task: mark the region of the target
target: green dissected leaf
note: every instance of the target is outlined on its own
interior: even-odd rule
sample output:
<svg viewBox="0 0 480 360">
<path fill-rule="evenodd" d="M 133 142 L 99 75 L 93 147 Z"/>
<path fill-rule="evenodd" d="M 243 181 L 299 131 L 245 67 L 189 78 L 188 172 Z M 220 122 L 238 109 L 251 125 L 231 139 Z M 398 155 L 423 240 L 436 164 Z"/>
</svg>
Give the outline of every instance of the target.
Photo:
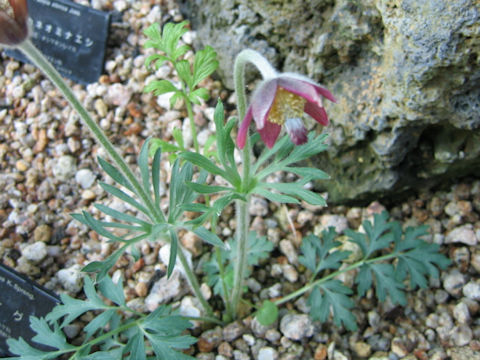
<svg viewBox="0 0 480 360">
<path fill-rule="evenodd" d="M 217 55 L 213 48 L 207 45 L 203 50 L 198 51 L 195 55 L 195 58 L 193 66 L 193 87 L 196 86 L 203 80 L 213 73 L 217 68 L 219 64 L 217 60 Z"/>
<path fill-rule="evenodd" d="M 17 341 L 17 339 L 10 338 L 6 340 L 9 350 L 13 354 L 20 355 L 17 357 L 13 357 L 7 358 L 13 360 L 42 360 L 55 359 L 59 355 L 52 353 L 39 350 L 29 345 L 24 339 L 20 337 Z"/>
<path fill-rule="evenodd" d="M 194 103 L 198 105 L 201 105 L 201 101 L 199 99 L 206 101 L 208 100 L 210 96 L 208 90 L 204 88 L 199 88 L 189 93 L 191 94 L 188 95 L 189 100 Z"/>
<path fill-rule="evenodd" d="M 30 318 L 30 328 L 37 334 L 31 339 L 38 343 L 47 345 L 57 349 L 63 349 L 67 350 L 75 347 L 66 342 L 65 334 L 61 331 L 59 327 L 55 326 L 53 331 L 45 319 L 32 316 Z"/>
<path fill-rule="evenodd" d="M 267 240 L 266 236 L 259 237 L 255 231 L 250 231 L 248 235 L 247 248 L 246 259 L 247 257 L 247 264 L 250 266 L 255 266 L 259 264 L 260 260 L 265 259 L 269 257 L 270 253 L 273 249 L 273 243 Z M 234 237 L 228 240 L 230 250 L 229 253 L 229 259 L 231 260 L 237 258 L 237 241 Z"/>
<path fill-rule="evenodd" d="M 291 172 L 303 177 L 305 177 L 311 180 L 321 180 L 330 179 L 330 176 L 328 174 L 321 170 L 316 168 L 302 167 L 285 167 L 284 170 L 285 171 Z"/>
<path fill-rule="evenodd" d="M 88 354 L 86 357 L 82 357 L 82 358 L 78 360 L 106 360 L 121 359 L 122 357 L 122 348 L 117 348 L 106 351 L 99 351 L 92 354 Z"/>
<path fill-rule="evenodd" d="M 188 26 L 188 21 L 184 21 L 177 24 L 168 23 L 164 26 L 162 36 L 163 43 L 165 44 L 165 51 L 173 60 L 177 60 L 173 56 L 176 50 L 181 53 L 185 50 L 177 50 L 177 46 L 181 37 L 188 31 L 187 24 Z"/>
<path fill-rule="evenodd" d="M 333 319 L 336 326 L 341 326 L 342 324 L 349 330 L 353 331 L 357 329 L 356 320 L 355 316 L 350 312 L 354 305 L 353 301 L 347 296 L 352 294 L 352 291 L 338 280 L 330 280 L 322 284 L 315 286 L 310 295 L 308 301 L 310 308 L 310 315 L 314 321 L 315 320 L 326 321 L 331 311 L 333 314 Z"/>
<path fill-rule="evenodd" d="M 104 328 L 109 322 L 111 318 L 112 318 L 116 311 L 115 309 L 111 309 L 105 311 L 101 313 L 97 316 L 85 326 L 84 330 L 86 334 L 86 339 L 90 339 L 97 331 Z"/>
<path fill-rule="evenodd" d="M 185 97 L 184 93 L 181 91 L 177 91 L 171 96 L 169 101 L 171 109 L 172 108 L 174 108 L 177 102 Z"/>
<path fill-rule="evenodd" d="M 231 191 L 235 189 L 233 189 L 229 187 L 221 186 L 216 186 L 201 184 L 196 183 L 192 182 L 187 182 L 187 186 L 188 186 L 192 189 L 198 193 L 203 194 L 211 194 L 224 191 Z"/>
<path fill-rule="evenodd" d="M 350 229 L 346 229 L 345 234 L 350 237 L 350 241 L 355 243 L 359 246 L 363 253 L 365 258 L 367 258 L 374 254 L 376 251 L 388 248 L 390 244 L 395 240 L 391 230 L 394 222 L 387 222 L 388 218 L 388 213 L 385 211 L 380 214 L 375 214 L 373 224 L 369 221 L 364 221 L 362 224 L 366 234 L 356 232 Z"/>
<path fill-rule="evenodd" d="M 155 152 L 159 149 L 164 152 L 168 153 L 169 152 L 175 152 L 180 151 L 183 149 L 179 147 L 167 141 L 166 141 L 159 139 L 153 139 L 151 140 L 150 149 L 150 156 L 154 156 Z"/>
<path fill-rule="evenodd" d="M 152 47 L 162 51 L 166 51 L 163 47 L 162 39 L 162 35 L 160 30 L 160 26 L 158 23 L 154 23 L 142 32 L 150 39 L 144 44 L 145 49 L 146 48 L 150 48 Z"/>
<path fill-rule="evenodd" d="M 129 352 L 127 359 L 136 360 L 146 360 L 146 352 L 144 339 L 144 335 L 140 329 L 136 328 L 135 335 L 130 338 L 126 347 L 125 352 Z"/>
<path fill-rule="evenodd" d="M 181 153 L 180 152 L 180 157 L 205 170 L 210 173 L 214 175 L 219 175 L 223 177 L 228 177 L 225 171 L 216 165 L 210 160 L 204 156 L 200 154 L 192 152 L 186 151 Z"/>
<path fill-rule="evenodd" d="M 312 205 L 326 206 L 326 202 L 324 198 L 320 195 L 312 191 L 306 189 L 298 183 L 261 183 L 256 186 L 266 188 L 271 188 L 292 197 L 296 197 L 301 199 Z"/>
<path fill-rule="evenodd" d="M 298 146 L 294 146 L 290 154 L 283 161 L 286 165 L 299 162 L 300 161 L 305 160 L 326 150 L 327 148 L 325 141 L 328 136 L 327 134 L 316 135 L 314 131 L 311 131 L 308 135 L 308 140 L 305 144 Z"/>
<path fill-rule="evenodd" d="M 225 248 L 225 246 L 221 239 L 215 234 L 203 227 L 198 227 L 191 230 L 193 232 L 200 238 L 211 245 L 216 246 L 221 248 Z"/>
<path fill-rule="evenodd" d="M 355 283 L 358 284 L 357 291 L 360 296 L 364 296 L 367 291 L 371 288 L 373 281 L 372 273 L 369 267 L 369 265 L 365 264 L 363 264 L 360 268 L 355 279 Z"/>
<path fill-rule="evenodd" d="M 268 326 L 272 324 L 277 320 L 278 316 L 278 307 L 272 302 L 268 300 L 264 300 L 261 307 L 256 313 L 256 317 L 258 321 L 261 325 Z"/>
<path fill-rule="evenodd" d="M 143 320 L 140 326 L 143 332 L 150 342 L 158 359 L 162 359 L 166 360 L 173 359 L 193 359 L 176 350 L 186 349 L 196 342 L 196 338 L 186 335 L 181 334 L 192 325 L 190 322 L 180 316 L 170 314 L 170 307 L 161 306 Z"/>
<path fill-rule="evenodd" d="M 123 242 L 124 239 L 114 235 L 112 233 L 105 229 L 102 222 L 95 219 L 88 213 L 84 210 L 82 214 L 71 214 L 72 217 L 78 221 L 88 226 L 100 235 L 105 237 L 115 242 Z"/>
<path fill-rule="evenodd" d="M 138 164 L 140 171 L 142 182 L 145 193 L 150 194 L 150 178 L 149 157 L 148 155 L 150 138 L 147 138 L 144 142 L 140 151 L 138 159 Z"/>
<path fill-rule="evenodd" d="M 170 249 L 169 262 L 167 268 L 167 277 L 170 278 L 170 277 L 173 272 L 176 262 L 177 253 L 178 249 L 178 239 L 177 235 L 175 231 L 172 230 L 168 233 L 170 233 Z"/>
<path fill-rule="evenodd" d="M 405 294 L 403 290 L 404 286 L 403 284 L 395 280 L 394 267 L 390 264 L 380 263 L 372 264 L 369 266 L 371 270 L 375 277 L 376 296 L 382 303 L 388 294 L 391 300 L 394 304 L 406 305 L 406 301 Z"/>
<path fill-rule="evenodd" d="M 166 80 L 152 80 L 145 86 L 143 91 L 146 93 L 151 92 L 152 92 L 157 96 L 172 92 L 177 92 L 178 90 L 170 81 Z"/>
<path fill-rule="evenodd" d="M 293 203 L 297 204 L 301 202 L 297 199 L 291 196 L 277 193 L 270 191 L 260 187 L 256 187 L 252 192 L 252 193 L 260 195 L 271 201 L 281 203 Z"/>
<path fill-rule="evenodd" d="M 121 248 L 118 249 L 105 260 L 103 261 L 94 261 L 86 265 L 82 270 L 84 272 L 90 272 L 97 273 L 96 278 L 97 281 L 101 281 L 107 274 L 109 270 L 113 267 L 118 260 L 123 254 L 130 245 L 125 243 Z"/>
<path fill-rule="evenodd" d="M 152 181 L 154 193 L 154 199 L 156 205 L 159 206 L 160 200 L 160 177 L 161 155 L 161 151 L 162 151 L 161 147 L 160 147 L 155 150 L 153 157 L 152 170 Z"/>
<path fill-rule="evenodd" d="M 275 155 L 279 153 L 280 149 L 285 149 L 289 141 L 289 137 L 290 136 L 286 135 L 275 142 L 274 146 L 270 149 L 267 147 L 265 147 L 260 156 L 254 164 L 252 169 L 255 174 L 259 168 L 269 159 Z M 252 145 L 261 138 L 258 136 L 254 136 L 256 137 L 251 139 Z M 261 179 L 270 173 L 269 172 L 264 176 L 259 174 L 258 176 L 260 180 Z M 258 135 L 257 133 L 254 135 Z"/>
<path fill-rule="evenodd" d="M 185 150 L 183 135 L 182 129 L 176 128 L 172 130 L 172 135 L 177 143 L 179 147 L 182 151 Z"/>
<path fill-rule="evenodd" d="M 302 240 L 301 251 L 303 255 L 299 257 L 299 262 L 307 267 L 312 273 L 315 278 L 322 270 L 331 269 L 339 269 L 342 263 L 341 262 L 349 256 L 351 252 L 338 250 L 332 251 L 342 243 L 335 241 L 337 234 L 334 227 L 331 227 L 327 230 L 322 231 L 321 238 L 314 235 L 310 235 Z"/>
<path fill-rule="evenodd" d="M 168 62 L 168 57 L 159 54 L 155 54 L 148 56 L 145 61 L 145 65 L 149 70 L 153 61 L 154 63 L 155 70 L 158 70 L 167 60 Z"/>
<path fill-rule="evenodd" d="M 115 219 L 120 221 L 124 221 L 128 223 L 135 223 L 141 225 L 141 227 L 147 230 L 151 225 L 151 224 L 134 216 L 124 213 L 109 207 L 102 204 L 95 204 L 94 206 L 99 210 Z"/>
<path fill-rule="evenodd" d="M 119 170 L 102 158 L 98 157 L 98 161 L 103 170 L 117 183 L 122 186 L 123 186 L 128 189 L 134 193 L 136 193 L 133 187 L 130 183 Z"/>
<path fill-rule="evenodd" d="M 115 284 L 109 276 L 105 276 L 98 284 L 98 288 L 103 295 L 118 305 L 124 306 L 126 305 L 123 290 L 123 285 L 121 279 L 118 284 Z"/>
<path fill-rule="evenodd" d="M 440 247 L 436 244 L 430 244 L 421 238 L 428 234 L 427 226 L 409 227 L 406 229 L 404 237 L 402 237 L 402 230 L 400 224 L 395 223 L 392 229 L 395 245 L 394 252 L 398 255 L 398 260 L 395 270 L 396 279 L 402 281 L 409 277 L 411 290 L 417 287 L 423 288 L 427 287 L 428 282 L 426 276 L 438 278 L 439 274 L 437 268 L 445 268 L 450 264 L 450 260 L 438 252 Z"/>
<path fill-rule="evenodd" d="M 121 190 L 111 185 L 101 182 L 100 185 L 105 191 L 125 202 L 136 208 L 148 216 L 150 216 L 150 215 L 147 209 L 130 196 Z"/>
<path fill-rule="evenodd" d="M 177 71 L 178 75 L 187 85 L 190 91 L 192 91 L 194 86 L 193 85 L 193 77 L 191 73 L 191 68 L 190 63 L 186 60 L 182 60 L 177 62 L 176 61 L 175 67 Z"/>
</svg>

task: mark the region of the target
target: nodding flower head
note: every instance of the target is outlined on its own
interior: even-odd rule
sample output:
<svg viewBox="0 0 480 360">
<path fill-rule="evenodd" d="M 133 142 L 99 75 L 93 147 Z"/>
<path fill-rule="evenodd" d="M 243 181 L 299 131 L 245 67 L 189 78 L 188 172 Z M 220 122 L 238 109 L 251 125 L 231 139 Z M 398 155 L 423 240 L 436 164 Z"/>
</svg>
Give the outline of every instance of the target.
<svg viewBox="0 0 480 360">
<path fill-rule="evenodd" d="M 302 120 L 303 113 L 306 113 L 325 127 L 329 122 L 326 112 L 323 106 L 322 99 L 324 97 L 333 102 L 337 101 L 330 92 L 306 77 L 291 73 L 284 73 L 263 81 L 253 93 L 251 103 L 241 124 L 237 138 L 237 145 L 242 150 L 245 144 L 249 126 L 253 118 L 263 141 L 268 147 L 272 148 L 283 126 L 294 144 L 301 145 L 307 141 L 307 131 Z"/>
<path fill-rule="evenodd" d="M 29 31 L 28 28 L 28 13 L 26 0 L 0 0 L 0 43 L 9 46 L 14 46 L 19 44 L 25 40 L 28 36 Z"/>
</svg>

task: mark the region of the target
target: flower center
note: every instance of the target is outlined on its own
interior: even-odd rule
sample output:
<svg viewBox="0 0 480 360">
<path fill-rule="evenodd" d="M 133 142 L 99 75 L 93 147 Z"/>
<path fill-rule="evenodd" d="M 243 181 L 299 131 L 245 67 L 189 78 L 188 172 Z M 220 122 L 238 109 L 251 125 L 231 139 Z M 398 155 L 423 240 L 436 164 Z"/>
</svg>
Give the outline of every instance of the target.
<svg viewBox="0 0 480 360">
<path fill-rule="evenodd" d="M 304 108 L 306 100 L 300 96 L 290 92 L 280 87 L 277 90 L 275 97 L 274 102 L 270 110 L 268 117 L 268 121 L 275 124 L 280 125 L 284 125 L 286 118 L 301 118 L 304 112 Z"/>
<path fill-rule="evenodd" d="M 10 18 L 14 18 L 14 13 L 13 9 L 8 0 L 0 0 L 0 11 L 5 12 Z"/>
</svg>

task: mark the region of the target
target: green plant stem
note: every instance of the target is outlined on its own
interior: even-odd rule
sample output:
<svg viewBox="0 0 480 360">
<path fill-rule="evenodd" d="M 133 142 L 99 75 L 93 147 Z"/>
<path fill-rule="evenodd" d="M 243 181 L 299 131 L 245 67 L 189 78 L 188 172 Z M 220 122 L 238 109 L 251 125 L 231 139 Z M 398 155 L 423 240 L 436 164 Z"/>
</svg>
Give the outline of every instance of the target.
<svg viewBox="0 0 480 360">
<path fill-rule="evenodd" d="M 307 284 L 301 288 L 279 299 L 274 302 L 277 306 L 285 303 L 295 298 L 300 296 L 314 288 L 314 287 L 338 276 L 344 273 L 355 269 L 365 264 L 392 259 L 393 258 L 398 257 L 399 253 L 390 253 L 382 256 L 367 260 L 363 259 L 355 263 L 350 265 L 343 269 L 335 271 L 324 277 L 314 281 L 311 281 Z"/>
<path fill-rule="evenodd" d="M 190 124 L 192 139 L 193 137 L 193 142 L 195 150 L 195 152 L 200 154 L 200 150 L 198 141 L 197 134 L 196 126 L 194 120 L 194 116 L 192 108 L 192 104 L 190 100 L 186 96 L 184 97 L 187 110 L 187 112 Z"/>
<path fill-rule="evenodd" d="M 84 123 L 90 130 L 93 135 L 98 142 L 105 150 L 134 188 L 137 194 L 142 200 L 147 207 L 150 213 L 156 218 L 162 218 L 163 214 L 155 206 L 152 199 L 149 197 L 124 159 L 116 150 L 105 134 L 102 130 L 91 117 L 87 111 L 79 101 L 58 72 L 48 61 L 43 55 L 33 44 L 30 40 L 26 40 L 17 47 L 54 83 L 71 105 L 77 112 Z"/>
<path fill-rule="evenodd" d="M 185 274 L 190 285 L 194 293 L 199 300 L 204 310 L 210 318 L 215 316 L 212 309 L 205 298 L 201 292 L 199 283 L 183 252 L 183 249 L 179 243 L 180 250 L 176 253 L 185 271 Z"/>
</svg>

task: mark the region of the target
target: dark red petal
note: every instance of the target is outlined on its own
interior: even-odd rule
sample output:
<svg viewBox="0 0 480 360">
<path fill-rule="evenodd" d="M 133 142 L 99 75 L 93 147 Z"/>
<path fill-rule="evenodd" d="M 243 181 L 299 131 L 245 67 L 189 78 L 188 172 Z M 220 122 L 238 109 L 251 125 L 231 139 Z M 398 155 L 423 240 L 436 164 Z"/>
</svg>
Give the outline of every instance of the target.
<svg viewBox="0 0 480 360">
<path fill-rule="evenodd" d="M 306 143 L 308 139 L 307 134 L 307 130 L 304 125 L 301 119 L 297 118 L 290 118 L 286 120 L 285 126 L 286 130 L 289 135 L 292 142 L 296 145 L 300 145 Z"/>
<path fill-rule="evenodd" d="M 304 107 L 304 111 L 319 123 L 323 125 L 323 126 L 327 126 L 329 122 L 329 120 L 326 112 L 324 108 L 316 104 L 311 102 L 307 102 Z"/>
<path fill-rule="evenodd" d="M 248 136 L 248 132 L 249 126 L 252 120 L 252 109 L 250 105 L 245 116 L 245 117 L 241 123 L 237 136 L 237 146 L 241 149 L 243 149 L 245 145 L 246 141 L 246 137 Z"/>
<path fill-rule="evenodd" d="M 272 148 L 281 130 L 281 126 L 270 122 L 266 121 L 264 126 L 262 129 L 258 129 L 258 131 L 263 141 L 267 146 L 268 148 Z"/>
</svg>

